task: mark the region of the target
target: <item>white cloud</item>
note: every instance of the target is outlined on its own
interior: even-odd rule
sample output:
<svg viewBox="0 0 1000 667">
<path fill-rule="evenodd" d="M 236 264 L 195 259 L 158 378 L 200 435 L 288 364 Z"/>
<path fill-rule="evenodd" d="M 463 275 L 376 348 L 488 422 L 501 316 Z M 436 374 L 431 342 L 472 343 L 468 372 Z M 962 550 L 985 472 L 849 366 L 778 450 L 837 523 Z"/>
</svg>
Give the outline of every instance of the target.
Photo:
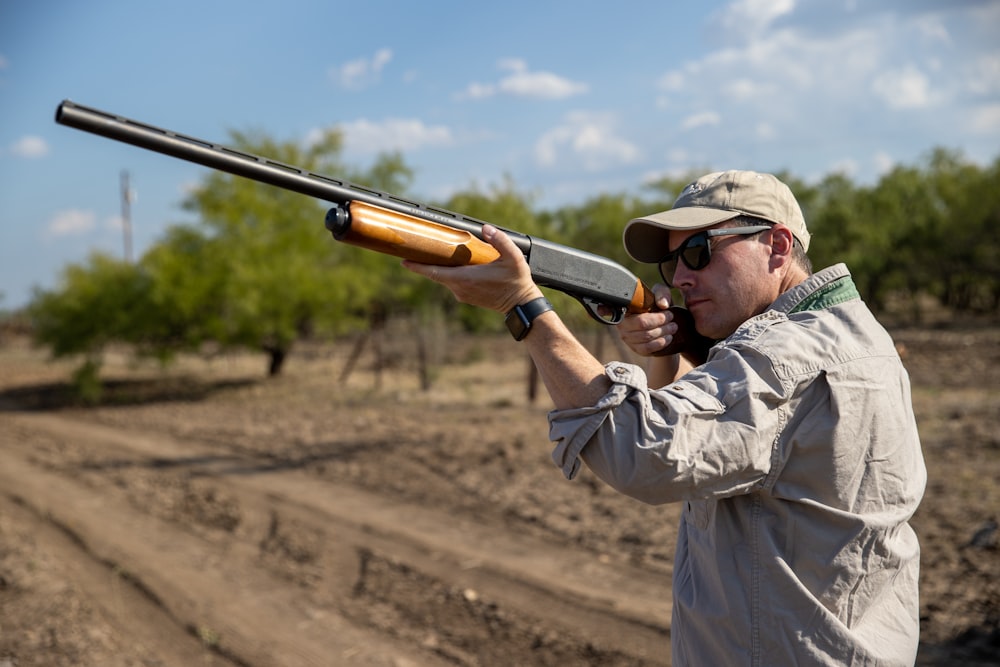
<svg viewBox="0 0 1000 667">
<path fill-rule="evenodd" d="M 927 107 L 931 102 L 930 82 L 922 72 L 911 65 L 900 69 L 886 71 L 876 77 L 872 84 L 872 89 L 886 104 L 890 109 L 915 109 Z"/>
<path fill-rule="evenodd" d="M 981 56 L 965 68 L 965 86 L 969 92 L 978 95 L 1000 95 L 1000 52 Z"/>
<path fill-rule="evenodd" d="M 995 135 L 1000 134 L 1000 104 L 988 104 L 975 109 L 971 113 L 971 121 L 969 126 L 972 131 L 978 134 L 991 134 Z"/>
<path fill-rule="evenodd" d="M 895 160 L 887 153 L 883 151 L 878 151 L 873 157 L 873 162 L 875 167 L 876 173 L 880 176 L 885 174 L 892 170 L 895 165 Z"/>
<path fill-rule="evenodd" d="M 475 82 L 469 84 L 465 91 L 458 95 L 459 98 L 464 99 L 470 99 L 474 100 L 487 98 L 496 94 L 496 86 L 489 84 L 482 84 Z"/>
<path fill-rule="evenodd" d="M 720 10 L 712 17 L 713 21 L 731 34 L 742 35 L 753 37 L 764 33 L 776 19 L 788 14 L 794 10 L 796 4 L 795 0 L 736 0 Z"/>
<path fill-rule="evenodd" d="M 723 86 L 723 92 L 737 102 L 747 100 L 759 99 L 765 96 L 773 96 L 779 92 L 773 84 L 744 77 L 727 82 Z"/>
<path fill-rule="evenodd" d="M 781 30 L 758 41 L 752 40 L 740 46 L 730 46 L 710 53 L 700 60 L 690 61 L 661 75 L 657 82 L 657 89 L 670 96 L 671 107 L 678 108 L 701 101 L 703 105 L 716 106 L 721 103 L 773 107 L 777 104 L 785 105 L 803 95 L 819 90 L 835 96 L 835 91 L 854 88 L 873 67 L 878 49 L 877 35 L 862 31 L 821 39 L 804 36 L 790 30 Z"/>
<path fill-rule="evenodd" d="M 685 77 L 683 73 L 674 69 L 662 75 L 656 85 L 661 89 L 669 92 L 683 89 L 685 82 Z"/>
<path fill-rule="evenodd" d="M 820 104 L 828 109 L 842 108 L 848 99 L 855 108 L 865 101 L 865 93 L 878 100 L 892 103 L 891 109 L 913 109 L 944 101 L 944 93 L 960 62 L 955 60 L 954 48 L 943 45 L 946 29 L 939 18 L 922 16 L 909 18 L 890 12 L 868 14 L 864 20 L 841 20 L 836 29 L 822 30 L 819 25 L 804 23 L 809 7 L 803 6 L 801 14 L 793 2 L 768 3 L 763 0 L 741 0 L 724 7 L 713 21 L 724 47 L 664 72 L 657 81 L 658 93 L 669 96 L 669 110 L 681 113 L 698 107 L 719 108 L 725 104 L 741 104 L 741 112 L 755 111 L 788 117 L 805 109 L 811 110 L 798 116 L 805 122 Z M 970 86 L 986 87 L 995 77 L 991 74 L 997 67 L 985 59 L 969 72 Z M 667 109 L 665 98 L 661 97 L 657 107 Z"/>
<path fill-rule="evenodd" d="M 35 136 L 28 135 L 21 138 L 11 145 L 10 150 L 11 154 L 16 156 L 30 159 L 43 157 L 49 153 L 49 146 L 42 138 Z"/>
<path fill-rule="evenodd" d="M 524 61 L 517 59 L 506 59 L 498 62 L 498 69 L 511 72 L 494 83 L 485 83 L 474 82 L 468 85 L 466 89 L 457 95 L 458 99 L 478 100 L 500 95 L 541 99 L 563 99 L 585 93 L 590 89 L 587 84 L 573 81 L 550 72 L 540 71 L 530 71 Z"/>
<path fill-rule="evenodd" d="M 349 89 L 359 89 L 371 85 L 377 81 L 381 72 L 392 59 L 393 53 L 389 48 L 378 49 L 371 58 L 361 58 L 330 68 L 329 73 L 330 77 L 336 84 Z"/>
<path fill-rule="evenodd" d="M 717 112 L 711 111 L 705 111 L 692 114 L 681 121 L 681 129 L 688 130 L 696 129 L 700 127 L 711 126 L 715 126 L 721 124 L 721 116 Z"/>
<path fill-rule="evenodd" d="M 633 163 L 639 158 L 639 151 L 635 146 L 616 134 L 613 118 L 607 115 L 575 112 L 568 115 L 563 123 L 542 135 L 535 145 L 535 155 L 537 163 L 544 167 L 553 167 L 559 164 L 577 164 L 590 171 L 599 171 L 604 167 Z"/>
<path fill-rule="evenodd" d="M 915 27 L 924 37 L 931 41 L 936 41 L 946 45 L 952 44 L 951 36 L 949 32 L 939 16 L 927 16 L 919 18 L 915 22 Z"/>
<path fill-rule="evenodd" d="M 444 126 L 430 126 L 418 119 L 390 119 L 380 122 L 374 122 L 364 118 L 347 123 L 338 124 L 338 128 L 343 134 L 345 149 L 354 153 L 369 154 L 397 150 L 404 152 L 413 151 L 430 146 L 448 146 L 454 144 L 455 140 L 450 129 Z"/>
<path fill-rule="evenodd" d="M 739 0 L 725 4 L 706 27 L 715 50 L 670 64 L 657 74 L 650 101 L 669 131 L 663 139 L 706 155 L 706 165 L 754 164 L 766 168 L 792 168 L 814 172 L 849 156 L 859 178 L 875 176 L 874 145 L 902 155 L 904 144 L 960 146 L 968 150 L 996 151 L 973 145 L 1000 137 L 1000 54 L 985 23 L 988 17 L 998 26 L 1000 2 L 988 16 L 962 2 L 934 8 L 925 2 L 913 9 L 903 3 L 873 6 L 859 1 L 853 12 L 843 3 L 783 2 L 757 4 L 758 0 Z M 650 153 L 664 154 L 657 138 L 650 138 Z"/>
<path fill-rule="evenodd" d="M 777 136 L 777 132 L 771 124 L 767 122 L 761 122 L 756 125 L 755 132 L 757 137 L 762 140 L 769 140 L 773 139 Z"/>
<path fill-rule="evenodd" d="M 45 237 L 52 238 L 82 234 L 92 230 L 95 226 L 96 216 L 93 212 L 76 209 L 71 209 L 58 212 L 49 222 L 45 231 Z"/>
</svg>

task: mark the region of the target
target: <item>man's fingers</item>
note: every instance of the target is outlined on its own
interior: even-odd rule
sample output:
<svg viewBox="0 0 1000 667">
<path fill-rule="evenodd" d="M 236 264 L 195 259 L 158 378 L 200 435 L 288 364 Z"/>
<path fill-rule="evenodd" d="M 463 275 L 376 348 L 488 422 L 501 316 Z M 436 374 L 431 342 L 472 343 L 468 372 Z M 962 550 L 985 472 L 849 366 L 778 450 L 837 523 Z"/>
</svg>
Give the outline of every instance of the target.
<svg viewBox="0 0 1000 667">
<path fill-rule="evenodd" d="M 656 307 L 662 311 L 667 310 L 672 304 L 672 296 L 670 288 L 665 285 L 658 283 L 653 286 L 653 290 Z"/>
<path fill-rule="evenodd" d="M 677 325 L 674 321 L 673 314 L 665 310 L 658 310 L 626 317 L 617 327 L 622 340 L 635 352 L 643 356 L 651 356 L 670 346 L 677 331 Z"/>
<path fill-rule="evenodd" d="M 506 233 L 490 224 L 485 224 L 482 229 L 483 239 L 489 243 L 500 252 L 502 258 L 509 258 L 522 254 L 521 251 L 510 237 Z"/>
<path fill-rule="evenodd" d="M 442 272 L 449 267 L 445 267 L 434 265 L 421 263 L 410 260 L 403 260 L 402 265 L 407 269 L 417 274 L 428 278 L 436 282 L 443 282 L 442 279 L 447 276 Z"/>
<path fill-rule="evenodd" d="M 541 295 L 539 288 L 534 284 L 529 266 L 522 252 L 508 235 L 491 225 L 484 225 L 482 237 L 497 249 L 500 255 L 497 259 L 486 264 L 455 266 L 434 266 L 404 260 L 403 267 L 443 285 L 449 289 L 460 302 L 491 309 L 506 313 L 518 304 L 525 303 Z"/>
</svg>

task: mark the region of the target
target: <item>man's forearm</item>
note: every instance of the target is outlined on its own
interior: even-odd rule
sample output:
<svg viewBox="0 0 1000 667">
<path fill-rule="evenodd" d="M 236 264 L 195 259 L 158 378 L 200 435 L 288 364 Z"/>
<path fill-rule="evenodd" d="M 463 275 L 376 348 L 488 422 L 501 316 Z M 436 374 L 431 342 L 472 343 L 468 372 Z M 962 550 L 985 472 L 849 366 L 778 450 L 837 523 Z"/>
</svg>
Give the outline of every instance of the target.
<svg viewBox="0 0 1000 667">
<path fill-rule="evenodd" d="M 521 343 L 526 346 L 538 370 L 544 384 L 557 409 L 567 409 L 594 406 L 610 389 L 612 384 L 605 373 L 604 367 L 573 335 L 553 310 L 538 317 L 533 324 L 531 331 Z"/>
<path fill-rule="evenodd" d="M 555 312 L 549 312 L 537 318 L 529 334 L 522 343 L 527 346 L 542 379 L 557 409 L 588 407 L 594 405 L 610 390 L 612 383 L 607 376 L 603 365 L 575 338 Z M 658 357 L 651 357 L 646 371 L 648 386 L 652 389 L 661 388 L 674 382 L 695 367 L 681 355 L 667 355 Z"/>
</svg>

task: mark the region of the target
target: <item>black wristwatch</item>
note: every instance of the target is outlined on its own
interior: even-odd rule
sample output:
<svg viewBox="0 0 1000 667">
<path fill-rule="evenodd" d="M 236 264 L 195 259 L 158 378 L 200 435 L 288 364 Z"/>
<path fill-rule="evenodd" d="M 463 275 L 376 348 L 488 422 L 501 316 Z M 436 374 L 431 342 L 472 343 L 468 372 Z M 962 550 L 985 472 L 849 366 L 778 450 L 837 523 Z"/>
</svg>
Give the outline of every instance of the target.
<svg viewBox="0 0 1000 667">
<path fill-rule="evenodd" d="M 522 341 L 527 335 L 535 318 L 544 313 L 554 309 L 551 303 L 544 297 L 540 297 L 521 305 L 518 305 L 507 313 L 505 320 L 508 329 L 516 341 Z"/>
</svg>

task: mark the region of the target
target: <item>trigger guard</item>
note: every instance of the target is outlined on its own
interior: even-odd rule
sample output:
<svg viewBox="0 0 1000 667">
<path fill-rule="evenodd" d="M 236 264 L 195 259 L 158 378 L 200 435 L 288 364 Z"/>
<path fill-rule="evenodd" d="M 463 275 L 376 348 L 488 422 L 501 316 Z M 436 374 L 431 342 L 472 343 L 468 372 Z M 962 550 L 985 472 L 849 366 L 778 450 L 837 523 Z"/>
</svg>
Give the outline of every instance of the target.
<svg viewBox="0 0 1000 667">
<path fill-rule="evenodd" d="M 599 314 L 598 309 L 602 306 L 609 309 L 613 308 L 585 297 L 580 297 L 579 300 L 591 318 L 605 325 L 616 325 L 622 322 L 627 311 L 624 306 L 613 309 L 613 313 L 609 318 L 603 317 Z"/>
</svg>

